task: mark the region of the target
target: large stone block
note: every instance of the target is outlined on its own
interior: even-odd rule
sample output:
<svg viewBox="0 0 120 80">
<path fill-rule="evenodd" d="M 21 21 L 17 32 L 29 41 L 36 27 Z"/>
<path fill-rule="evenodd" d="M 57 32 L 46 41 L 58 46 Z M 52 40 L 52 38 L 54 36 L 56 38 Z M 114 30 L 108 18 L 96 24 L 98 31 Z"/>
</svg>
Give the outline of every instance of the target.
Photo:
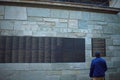
<svg viewBox="0 0 120 80">
<path fill-rule="evenodd" d="M 47 71 L 52 70 L 51 65 L 52 64 L 47 63 L 49 64 L 42 63 L 38 64 L 40 63 L 32 63 L 30 64 L 29 65 L 29 69 L 32 70 L 46 70 L 44 71 L 49 70 Z"/>
<path fill-rule="evenodd" d="M 120 50 L 114 50 L 113 53 L 114 57 L 120 57 L 120 53 L 119 55 Z"/>
<path fill-rule="evenodd" d="M 120 35 L 112 35 L 111 37 L 113 40 L 113 45 L 120 45 Z"/>
<path fill-rule="evenodd" d="M 79 20 L 78 23 L 79 30 L 80 29 L 88 29 L 88 27 L 87 22 L 83 20 Z"/>
<path fill-rule="evenodd" d="M 112 46 L 113 44 L 113 40 L 111 39 L 106 39 L 106 46 Z"/>
<path fill-rule="evenodd" d="M 0 6 L 0 16 L 3 15 L 4 15 L 4 6 Z"/>
<path fill-rule="evenodd" d="M 113 45 L 120 45 L 120 39 L 116 39 L 118 40 L 113 40 Z"/>
<path fill-rule="evenodd" d="M 3 16 L 0 16 L 0 19 L 3 19 Z"/>
<path fill-rule="evenodd" d="M 68 32 L 68 29 L 66 28 L 62 28 L 58 27 L 53 29 L 51 29 L 55 32 L 64 32 L 62 33 Z"/>
<path fill-rule="evenodd" d="M 56 18 L 68 18 L 69 16 L 69 11 L 65 10 L 63 10 L 51 9 L 51 17 Z"/>
<path fill-rule="evenodd" d="M 120 56 L 116 57 L 112 57 L 112 61 L 114 62 L 115 61 L 120 61 Z"/>
<path fill-rule="evenodd" d="M 22 75 L 22 72 L 20 77 L 21 79 L 22 80 L 46 80 L 46 72 L 42 71 L 27 71 L 29 72 L 25 71 Z M 18 77 L 18 79 L 19 79 L 19 78 Z"/>
<path fill-rule="evenodd" d="M 62 23 L 67 23 L 69 21 L 66 19 L 59 19 L 59 22 Z"/>
<path fill-rule="evenodd" d="M 100 13 L 92 13 L 91 11 L 90 16 L 90 20 L 95 21 L 104 21 L 104 16 L 105 18 L 104 14 Z"/>
<path fill-rule="evenodd" d="M 24 30 L 23 33 L 24 36 L 32 36 L 32 31 Z"/>
<path fill-rule="evenodd" d="M 10 78 L 6 79 L 3 80 L 18 80 L 16 79 L 23 80 L 45 80 L 45 74 L 41 71 L 31 71 L 25 70 L 27 71 L 14 71 L 14 73 L 10 75 L 5 76 Z"/>
<path fill-rule="evenodd" d="M 43 21 L 48 22 L 57 22 L 55 23 L 59 22 L 60 19 L 54 18 L 43 18 Z"/>
<path fill-rule="evenodd" d="M 58 23 L 60 22 L 56 23 L 55 27 L 60 27 L 67 28 L 68 26 L 68 24 L 66 23 Z"/>
<path fill-rule="evenodd" d="M 65 74 L 67 75 L 62 75 L 60 78 L 60 80 L 76 80 L 76 75 L 69 75 Z"/>
<path fill-rule="evenodd" d="M 109 78 L 109 80 L 120 80 L 120 72 L 116 73 L 118 72 L 114 73 L 110 73 Z"/>
<path fill-rule="evenodd" d="M 82 19 L 82 12 L 78 11 L 70 11 L 70 19 Z"/>
<path fill-rule="evenodd" d="M 112 34 L 113 32 L 113 27 L 111 26 L 106 26 L 108 27 L 104 26 L 103 29 L 103 33 L 106 34 Z"/>
<path fill-rule="evenodd" d="M 1 63 L 0 66 L 0 70 L 29 70 L 29 64 L 27 63 L 5 63 L 7 64 Z"/>
<path fill-rule="evenodd" d="M 24 30 L 14 30 L 12 33 L 14 34 L 11 36 L 24 36 L 23 31 Z"/>
<path fill-rule="evenodd" d="M 53 70 L 59 70 L 70 69 L 70 66 L 68 64 L 62 63 L 54 63 L 56 64 L 52 64 L 51 67 Z"/>
<path fill-rule="evenodd" d="M 17 71 L 7 70 L 0 70 L 0 80 L 16 80 L 12 78 L 16 77 L 17 77 Z M 14 76 L 15 77 L 13 77 L 13 76 Z M 10 79 L 11 78 L 13 79 Z"/>
<path fill-rule="evenodd" d="M 45 80 L 60 80 L 60 76 L 56 75 L 52 75 L 51 76 L 47 76 L 46 75 Z"/>
<path fill-rule="evenodd" d="M 81 75 L 77 75 L 77 79 L 75 80 L 90 80 L 90 78 L 88 74 L 83 74 Z"/>
<path fill-rule="evenodd" d="M 62 75 L 68 75 L 69 74 L 70 75 L 75 74 L 79 74 L 81 72 L 77 70 L 62 70 Z"/>
<path fill-rule="evenodd" d="M 68 68 L 66 69 L 76 70 L 78 70 L 81 69 L 79 70 L 86 69 L 86 64 L 84 63 L 68 63 Z"/>
<path fill-rule="evenodd" d="M 78 28 L 78 20 L 69 20 L 68 27 L 71 28 Z"/>
<path fill-rule="evenodd" d="M 41 17 L 28 17 L 28 21 L 43 21 L 43 18 Z"/>
<path fill-rule="evenodd" d="M 88 12 L 82 12 L 82 20 L 84 20 L 88 21 L 90 18 L 90 13 Z"/>
<path fill-rule="evenodd" d="M 104 14 L 104 20 L 107 22 L 119 22 L 119 15 L 113 14 Z"/>
<path fill-rule="evenodd" d="M 50 9 L 42 8 L 27 8 L 27 10 L 28 16 L 32 16 L 41 17 L 50 17 Z"/>
<path fill-rule="evenodd" d="M 107 26 L 108 22 L 104 21 L 96 21 L 96 24 L 102 26 Z"/>
<path fill-rule="evenodd" d="M 113 65 L 115 66 L 113 67 L 118 67 L 119 69 L 120 65 L 120 61 L 114 61 Z"/>
<path fill-rule="evenodd" d="M 23 20 L 27 20 L 27 15 L 26 8 L 24 7 L 18 7 L 14 6 L 16 7 L 12 6 L 6 6 L 5 9 L 5 19 L 12 19 Z"/>
<path fill-rule="evenodd" d="M 38 24 L 36 22 L 28 21 L 15 21 L 14 28 L 14 30 L 32 30 L 30 31 L 34 30 L 38 30 Z"/>
<path fill-rule="evenodd" d="M 9 30 L 13 30 L 14 24 L 14 22 L 12 21 L 0 21 L 0 28 L 3 29 Z"/>
<path fill-rule="evenodd" d="M 12 30 L 1 30 L 0 35 L 12 36 L 14 31 Z"/>
</svg>

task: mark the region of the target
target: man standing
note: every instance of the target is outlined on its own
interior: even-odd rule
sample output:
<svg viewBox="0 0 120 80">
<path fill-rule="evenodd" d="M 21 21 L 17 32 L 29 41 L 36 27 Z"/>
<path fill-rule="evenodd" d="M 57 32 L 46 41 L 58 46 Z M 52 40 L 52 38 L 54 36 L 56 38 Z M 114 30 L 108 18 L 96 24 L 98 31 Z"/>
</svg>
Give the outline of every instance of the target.
<svg viewBox="0 0 120 80">
<path fill-rule="evenodd" d="M 107 68 L 106 61 L 103 59 L 102 59 L 99 52 L 96 52 L 95 54 L 96 58 L 92 60 L 90 68 L 90 71 L 89 75 L 92 79 L 93 77 L 93 80 L 104 80 L 105 78 L 104 79 L 105 75 L 106 70 L 107 72 Z"/>
</svg>

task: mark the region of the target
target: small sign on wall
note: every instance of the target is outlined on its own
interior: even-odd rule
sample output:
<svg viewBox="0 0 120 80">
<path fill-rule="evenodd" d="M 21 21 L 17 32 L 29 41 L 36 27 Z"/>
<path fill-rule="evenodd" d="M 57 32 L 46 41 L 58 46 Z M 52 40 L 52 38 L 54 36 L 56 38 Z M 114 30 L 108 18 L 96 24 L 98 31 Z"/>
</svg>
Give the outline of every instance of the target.
<svg viewBox="0 0 120 80">
<path fill-rule="evenodd" d="M 101 54 L 101 56 L 106 56 L 106 46 L 105 39 L 101 38 L 92 38 L 92 56 L 95 57 L 95 52 L 100 52 Z"/>
</svg>

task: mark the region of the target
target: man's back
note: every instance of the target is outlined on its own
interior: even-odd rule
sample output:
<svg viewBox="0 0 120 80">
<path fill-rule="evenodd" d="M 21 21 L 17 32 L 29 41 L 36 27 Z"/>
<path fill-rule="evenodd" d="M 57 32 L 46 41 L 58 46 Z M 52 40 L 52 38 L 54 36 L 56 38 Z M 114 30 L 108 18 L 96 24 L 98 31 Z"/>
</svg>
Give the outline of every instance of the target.
<svg viewBox="0 0 120 80">
<path fill-rule="evenodd" d="M 92 78 L 94 79 L 92 80 L 104 80 L 105 74 L 106 70 L 107 72 L 107 68 L 106 61 L 103 59 L 102 59 L 99 52 L 96 52 L 95 54 L 96 58 L 92 60 L 90 68 L 90 72 L 89 76 Z"/>
<path fill-rule="evenodd" d="M 93 76 L 94 77 L 104 77 L 105 76 L 105 72 L 107 69 L 106 63 L 104 59 L 100 58 L 96 58 L 92 60 L 92 67 L 94 67 Z"/>
</svg>

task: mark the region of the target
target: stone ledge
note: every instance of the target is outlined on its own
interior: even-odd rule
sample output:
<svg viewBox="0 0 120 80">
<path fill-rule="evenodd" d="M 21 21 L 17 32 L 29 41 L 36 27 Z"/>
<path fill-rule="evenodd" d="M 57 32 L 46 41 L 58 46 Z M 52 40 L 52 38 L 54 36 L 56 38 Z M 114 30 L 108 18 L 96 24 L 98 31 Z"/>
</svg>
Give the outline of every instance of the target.
<svg viewBox="0 0 120 80">
<path fill-rule="evenodd" d="M 52 8 L 62 9 L 77 10 L 83 11 L 96 12 L 102 13 L 117 14 L 119 11 L 120 13 L 120 9 L 118 8 L 105 7 L 97 6 L 82 4 L 78 3 L 64 2 L 57 2 L 43 1 L 38 1 L 40 2 L 34 1 L 23 1 L 25 0 L 21 1 L 17 0 L 19 1 L 12 1 L 4 0 L 0 0 L 0 5 L 7 5 L 18 6 L 22 6 L 37 7 Z"/>
</svg>

